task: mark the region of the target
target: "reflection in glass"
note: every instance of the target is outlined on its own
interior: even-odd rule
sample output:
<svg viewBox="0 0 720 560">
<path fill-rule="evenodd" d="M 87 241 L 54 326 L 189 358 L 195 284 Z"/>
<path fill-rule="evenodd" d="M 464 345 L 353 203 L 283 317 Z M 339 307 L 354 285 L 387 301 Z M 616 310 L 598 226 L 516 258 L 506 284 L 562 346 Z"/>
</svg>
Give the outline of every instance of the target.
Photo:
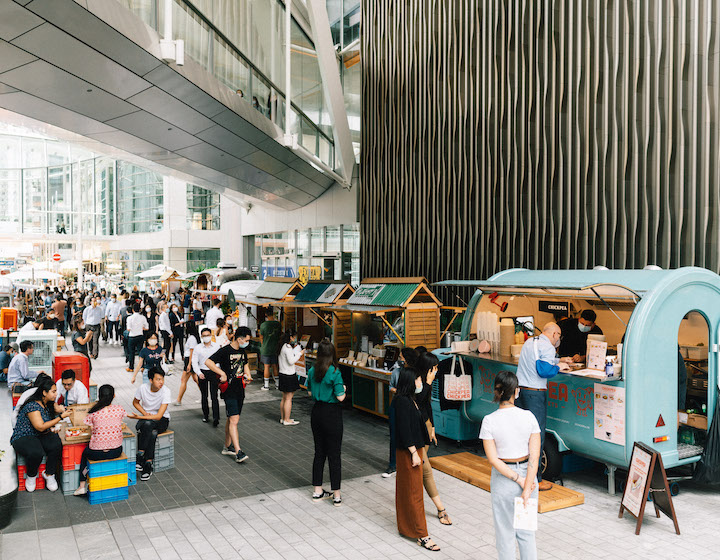
<svg viewBox="0 0 720 560">
<path fill-rule="evenodd" d="M 0 169 L 0 233 L 14 233 L 19 231 L 19 224 L 21 213 L 21 189 L 20 180 L 21 172 L 18 170 L 6 170 Z M 0 143 L 0 150 L 3 148 Z"/>
<path fill-rule="evenodd" d="M 187 184 L 186 188 L 187 196 L 187 224 L 189 229 L 200 230 L 220 230 L 220 195 L 208 189 L 193 185 Z"/>
</svg>

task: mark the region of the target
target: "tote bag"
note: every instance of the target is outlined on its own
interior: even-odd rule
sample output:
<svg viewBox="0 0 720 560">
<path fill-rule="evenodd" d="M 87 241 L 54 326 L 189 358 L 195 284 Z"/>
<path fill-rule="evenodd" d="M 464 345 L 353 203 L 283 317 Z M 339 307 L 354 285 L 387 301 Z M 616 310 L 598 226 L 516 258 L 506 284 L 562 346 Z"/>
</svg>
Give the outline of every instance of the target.
<svg viewBox="0 0 720 560">
<path fill-rule="evenodd" d="M 472 397 L 472 386 L 471 375 L 466 374 L 464 369 L 463 360 L 458 356 L 454 355 L 450 373 L 444 376 L 444 396 L 446 400 L 461 401 L 469 401 Z M 461 375 L 455 375 L 455 367 L 456 361 L 460 363 Z"/>
</svg>

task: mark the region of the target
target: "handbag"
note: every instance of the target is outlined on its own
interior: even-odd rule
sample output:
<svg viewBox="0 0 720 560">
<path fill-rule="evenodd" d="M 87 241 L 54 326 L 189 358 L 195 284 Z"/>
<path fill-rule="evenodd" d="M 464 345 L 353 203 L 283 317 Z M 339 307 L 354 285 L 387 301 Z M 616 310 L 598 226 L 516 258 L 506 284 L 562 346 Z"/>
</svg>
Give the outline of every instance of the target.
<svg viewBox="0 0 720 560">
<path fill-rule="evenodd" d="M 461 401 L 469 401 L 472 397 L 472 376 L 465 373 L 463 361 L 459 356 L 453 356 L 450 373 L 444 376 L 444 396 L 446 400 Z M 456 359 L 460 364 L 461 374 L 455 375 L 455 369 Z"/>
<path fill-rule="evenodd" d="M 559 370 L 559 367 L 543 360 L 539 359 L 539 353 L 537 347 L 537 343 L 538 337 L 533 338 L 533 346 L 536 360 L 535 362 L 535 366 L 537 374 L 542 378 L 546 379 L 551 378 L 558 374 Z"/>
</svg>

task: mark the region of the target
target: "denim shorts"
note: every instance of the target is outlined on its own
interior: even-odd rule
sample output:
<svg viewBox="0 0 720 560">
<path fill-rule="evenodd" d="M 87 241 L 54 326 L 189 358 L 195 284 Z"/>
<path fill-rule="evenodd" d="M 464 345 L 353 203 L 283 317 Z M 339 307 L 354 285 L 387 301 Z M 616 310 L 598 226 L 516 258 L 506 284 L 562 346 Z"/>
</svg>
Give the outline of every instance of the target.
<svg viewBox="0 0 720 560">
<path fill-rule="evenodd" d="M 278 363 L 278 356 L 276 355 L 261 355 L 260 359 L 261 363 L 268 365 L 277 365 Z"/>
<path fill-rule="evenodd" d="M 234 398 L 225 398 L 226 413 L 228 417 L 235 416 L 240 416 L 241 412 L 243 406 L 244 398 L 240 399 Z"/>
</svg>

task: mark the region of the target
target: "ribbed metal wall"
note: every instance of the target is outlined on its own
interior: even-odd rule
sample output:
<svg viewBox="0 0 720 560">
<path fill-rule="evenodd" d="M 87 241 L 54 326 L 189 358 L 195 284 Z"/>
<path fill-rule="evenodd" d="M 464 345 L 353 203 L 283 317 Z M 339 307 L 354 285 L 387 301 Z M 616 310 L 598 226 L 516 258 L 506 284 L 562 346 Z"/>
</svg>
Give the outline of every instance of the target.
<svg viewBox="0 0 720 560">
<path fill-rule="evenodd" d="M 426 275 L 431 279 L 482 278 L 509 267 L 550 268 L 586 268 L 601 264 L 613 268 L 639 268 L 652 263 L 666 268 L 694 264 L 718 271 L 720 156 L 718 112 L 720 93 L 719 2 L 708 0 L 564 0 L 363 0 L 362 62 L 363 66 L 361 194 L 362 276 Z"/>
</svg>

